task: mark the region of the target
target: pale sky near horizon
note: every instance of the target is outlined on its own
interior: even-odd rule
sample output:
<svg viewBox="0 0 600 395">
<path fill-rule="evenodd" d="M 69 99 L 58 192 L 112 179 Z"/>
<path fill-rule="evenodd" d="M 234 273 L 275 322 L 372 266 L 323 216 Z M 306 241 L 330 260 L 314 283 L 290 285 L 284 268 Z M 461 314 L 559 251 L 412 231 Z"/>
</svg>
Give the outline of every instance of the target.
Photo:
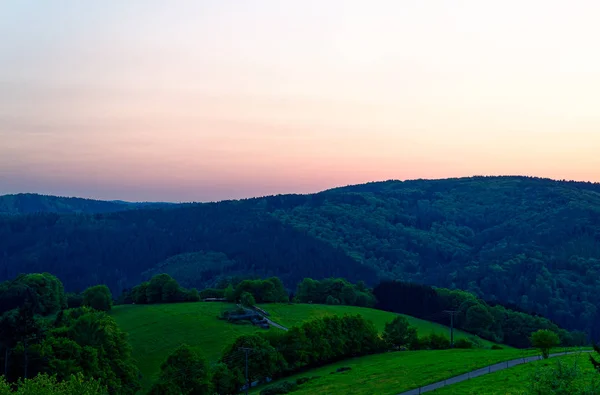
<svg viewBox="0 0 600 395">
<path fill-rule="evenodd" d="M 598 49 L 600 1 L 545 1 L 309 0 L 297 1 L 267 0 L 161 1 L 139 0 L 54 1 L 0 0 L 0 193 L 29 192 L 123 200 L 202 201 L 299 192 L 313 192 L 332 187 L 377 180 L 515 174 L 600 182 L 600 53 Z"/>
</svg>

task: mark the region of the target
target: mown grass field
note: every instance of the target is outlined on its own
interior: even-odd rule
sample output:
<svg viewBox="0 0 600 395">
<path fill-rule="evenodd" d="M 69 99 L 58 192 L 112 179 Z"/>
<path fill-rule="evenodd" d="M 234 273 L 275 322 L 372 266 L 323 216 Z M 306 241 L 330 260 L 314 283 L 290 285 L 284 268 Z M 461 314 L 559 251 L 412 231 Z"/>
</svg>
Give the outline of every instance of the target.
<svg viewBox="0 0 600 395">
<path fill-rule="evenodd" d="M 320 376 L 316 379 L 302 385 L 293 394 L 337 394 L 344 394 L 369 395 L 374 394 L 391 395 L 432 383 L 492 364 L 525 356 L 536 354 L 536 350 L 524 350 L 512 349 L 494 350 L 480 349 L 466 350 L 454 349 L 452 350 L 400 352 L 392 352 L 347 360 L 308 371 L 282 380 L 294 381 L 298 378 Z M 348 367 L 353 368 L 346 372 L 331 374 L 341 367 Z M 258 394 L 262 388 L 255 389 L 253 393 Z"/>
<path fill-rule="evenodd" d="M 589 360 L 589 354 L 585 353 L 576 355 L 570 355 L 562 357 L 556 357 L 548 360 L 538 361 L 517 366 L 446 387 L 432 392 L 432 394 L 447 395 L 454 394 L 477 395 L 481 394 L 494 395 L 512 395 L 523 394 L 526 390 L 532 374 L 538 369 L 550 365 L 554 365 L 560 360 L 570 365 L 577 363 L 582 370 L 586 380 L 600 379 L 599 375 L 594 370 Z"/>
<path fill-rule="evenodd" d="M 296 326 L 313 319 L 331 315 L 360 314 L 368 320 L 372 321 L 380 332 L 383 331 L 386 323 L 392 321 L 397 314 L 373 309 L 359 307 L 335 305 L 303 304 L 266 304 L 259 306 L 271 314 L 271 319 L 287 327 Z M 419 336 L 424 336 L 433 333 L 438 333 L 443 334 L 449 337 L 449 327 L 409 316 L 405 316 L 411 325 L 417 328 Z M 458 330 L 454 331 L 455 340 L 462 338 L 477 338 L 477 336 Z M 479 339 L 484 347 L 491 347 L 494 343 L 481 339 Z M 502 347 L 510 348 L 507 345 Z"/>
<path fill-rule="evenodd" d="M 180 344 L 185 343 L 201 352 L 212 362 L 216 361 L 221 355 L 224 347 L 232 343 L 238 336 L 263 331 L 250 325 L 235 325 L 216 319 L 221 311 L 233 307 L 229 303 L 209 303 L 197 302 L 195 303 L 161 304 L 153 305 L 126 305 L 116 306 L 112 309 L 111 314 L 123 330 L 129 334 L 129 340 L 133 348 L 133 355 L 143 376 L 142 383 L 144 388 L 148 388 L 155 379 L 160 370 L 160 365 Z"/>
</svg>

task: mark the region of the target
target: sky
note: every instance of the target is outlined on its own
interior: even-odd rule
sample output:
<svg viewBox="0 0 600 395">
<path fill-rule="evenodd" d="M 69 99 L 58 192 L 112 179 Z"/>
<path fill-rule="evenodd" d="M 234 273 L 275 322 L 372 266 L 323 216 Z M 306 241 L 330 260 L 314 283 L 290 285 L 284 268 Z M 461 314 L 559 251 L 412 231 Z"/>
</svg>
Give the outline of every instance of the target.
<svg viewBox="0 0 600 395">
<path fill-rule="evenodd" d="M 188 1 L 118 0 L 0 0 L 0 194 L 26 192 L 136 201 L 206 201 L 286 193 L 310 193 L 337 186 L 380 180 L 519 174 L 564 179 L 600 181 L 600 53 L 598 49 L 600 2 L 596 1 L 328 0 L 192 0 Z"/>
</svg>

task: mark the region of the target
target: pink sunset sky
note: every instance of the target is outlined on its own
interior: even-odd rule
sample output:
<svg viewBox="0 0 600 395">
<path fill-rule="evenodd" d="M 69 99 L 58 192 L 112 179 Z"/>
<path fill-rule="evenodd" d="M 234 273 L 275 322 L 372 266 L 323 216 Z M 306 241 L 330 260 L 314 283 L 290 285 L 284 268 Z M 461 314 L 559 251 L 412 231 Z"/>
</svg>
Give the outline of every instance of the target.
<svg viewBox="0 0 600 395">
<path fill-rule="evenodd" d="M 380 1 L 320 0 L 276 0 L 152 1 L 148 0 L 54 1 L 4 0 L 0 7 L 0 193 L 31 192 L 110 199 L 165 201 L 204 201 L 275 194 L 313 192 L 336 186 L 378 180 L 514 174 L 593 181 L 600 181 L 600 53 L 598 49 L 600 1 L 453 1 L 401 0 Z"/>
</svg>

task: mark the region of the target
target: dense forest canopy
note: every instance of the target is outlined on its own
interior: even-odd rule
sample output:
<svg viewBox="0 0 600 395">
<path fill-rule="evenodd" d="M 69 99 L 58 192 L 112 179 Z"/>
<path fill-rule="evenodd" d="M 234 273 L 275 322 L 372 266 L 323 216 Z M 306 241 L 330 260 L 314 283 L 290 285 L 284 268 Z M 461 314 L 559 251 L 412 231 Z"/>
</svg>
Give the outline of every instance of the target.
<svg viewBox="0 0 600 395">
<path fill-rule="evenodd" d="M 141 209 L 99 214 L 72 214 L 42 213 L 0 217 L 0 280 L 14 277 L 22 272 L 50 272 L 63 280 L 68 291 L 80 291 L 93 284 L 104 283 L 116 294 L 139 283 L 163 268 L 182 284 L 199 288 L 212 286 L 224 275 L 278 276 L 291 291 L 305 276 L 317 279 L 339 277 L 373 286 L 378 280 L 396 279 L 454 289 L 465 289 L 486 300 L 502 302 L 549 317 L 561 326 L 585 331 L 599 338 L 600 318 L 596 307 L 600 301 L 600 185 L 522 177 L 476 177 L 441 180 L 390 181 L 340 188 L 311 195 L 287 195 L 216 203 Z M 227 262 L 227 274 L 217 270 L 217 262 Z"/>
</svg>

